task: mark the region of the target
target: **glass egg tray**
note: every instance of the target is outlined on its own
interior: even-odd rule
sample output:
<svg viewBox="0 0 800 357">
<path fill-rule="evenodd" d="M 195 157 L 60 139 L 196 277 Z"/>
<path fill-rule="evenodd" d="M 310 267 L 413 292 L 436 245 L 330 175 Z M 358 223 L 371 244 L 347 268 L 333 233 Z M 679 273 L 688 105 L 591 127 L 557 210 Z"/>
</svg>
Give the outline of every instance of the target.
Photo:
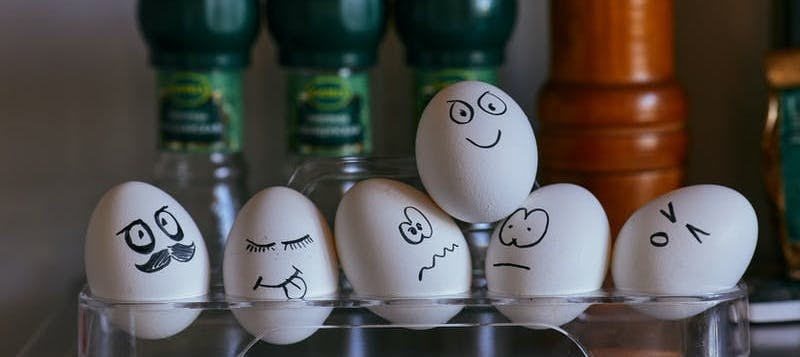
<svg viewBox="0 0 800 357">
<path fill-rule="evenodd" d="M 86 287 L 79 295 L 78 324 L 78 356 L 166 356 L 171 355 L 204 356 L 421 356 L 745 356 L 750 354 L 747 289 L 741 284 L 725 291 L 693 296 L 672 296 L 628 293 L 607 289 L 578 295 L 522 297 L 491 295 L 486 290 L 483 275 L 483 258 L 493 226 L 489 224 L 461 224 L 473 258 L 473 288 L 467 295 L 420 298 L 374 298 L 354 295 L 342 275 L 340 294 L 334 297 L 299 300 L 243 300 L 226 297 L 222 286 L 214 286 L 208 295 L 182 300 L 151 302 L 121 302 L 94 297 Z M 376 177 L 396 179 L 421 188 L 414 161 L 409 159 L 348 158 L 344 159 L 318 159 L 304 163 L 294 173 L 288 185 L 312 199 L 331 223 L 341 195 L 358 180 Z M 234 315 L 272 311 L 295 311 L 330 310 L 330 315 L 320 324 L 295 323 L 273 329 L 316 329 L 310 337 L 296 343 L 281 345 L 264 342 L 241 327 Z M 186 329 L 169 337 L 157 339 L 138 338 L 130 332 L 147 323 L 136 318 L 145 314 L 167 316 L 184 313 L 198 316 Z M 394 324 L 369 311 L 375 308 L 413 309 L 450 309 L 461 307 L 460 312 L 444 323 L 426 324 Z M 545 312 L 582 311 L 576 318 L 560 326 L 535 318 L 515 318 L 513 322 L 499 311 L 510 309 Z"/>
</svg>

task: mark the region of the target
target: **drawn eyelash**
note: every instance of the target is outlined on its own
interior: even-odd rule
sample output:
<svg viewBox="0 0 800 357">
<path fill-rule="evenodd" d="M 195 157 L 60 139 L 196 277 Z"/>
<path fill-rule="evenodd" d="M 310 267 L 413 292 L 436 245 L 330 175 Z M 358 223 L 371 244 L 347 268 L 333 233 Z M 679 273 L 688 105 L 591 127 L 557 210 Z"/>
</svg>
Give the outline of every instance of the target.
<svg viewBox="0 0 800 357">
<path fill-rule="evenodd" d="M 292 250 L 306 247 L 307 245 L 313 242 L 313 240 L 310 235 L 306 234 L 306 235 L 300 238 L 294 240 L 288 241 L 284 241 L 280 242 L 284 245 L 284 251 L 288 248 L 292 249 Z"/>
<path fill-rule="evenodd" d="M 245 239 L 248 243 L 246 247 L 246 250 L 250 252 L 266 252 L 267 250 L 274 251 L 276 243 L 272 242 L 267 244 L 260 244 L 256 243 L 249 239 Z"/>
</svg>

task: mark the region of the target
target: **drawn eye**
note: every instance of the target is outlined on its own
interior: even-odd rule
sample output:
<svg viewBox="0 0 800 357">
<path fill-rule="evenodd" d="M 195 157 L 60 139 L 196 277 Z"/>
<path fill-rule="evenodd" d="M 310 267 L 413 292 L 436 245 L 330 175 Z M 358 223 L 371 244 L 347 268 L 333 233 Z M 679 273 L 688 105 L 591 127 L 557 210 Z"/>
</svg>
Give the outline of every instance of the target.
<svg viewBox="0 0 800 357">
<path fill-rule="evenodd" d="M 271 242 L 266 244 L 260 244 L 253 241 L 249 239 L 246 239 L 247 244 L 245 248 L 247 251 L 252 252 L 258 252 L 275 251 L 275 247 L 276 243 L 275 242 Z"/>
<path fill-rule="evenodd" d="M 154 217 L 156 223 L 160 230 L 170 238 L 176 241 L 181 241 L 184 237 L 184 233 L 180 225 L 177 220 L 172 213 L 166 210 L 169 206 L 164 206 L 155 212 Z"/>
<path fill-rule="evenodd" d="M 501 115 L 505 113 L 507 109 L 506 105 L 500 98 L 493 94 L 488 91 L 486 91 L 479 97 L 478 101 L 478 105 L 480 109 L 489 114 L 494 115 Z"/>
<path fill-rule="evenodd" d="M 667 245 L 669 241 L 668 235 L 664 232 L 656 232 L 650 236 L 650 244 L 656 247 L 663 247 Z"/>
<path fill-rule="evenodd" d="M 294 240 L 288 241 L 284 241 L 280 242 L 283 244 L 285 251 L 288 248 L 293 250 L 303 248 L 309 244 L 313 242 L 313 240 L 310 235 L 306 234 L 306 235 L 300 238 Z"/>
<path fill-rule="evenodd" d="M 474 113 L 472 106 L 465 102 L 460 100 L 451 100 L 446 102 L 451 104 L 449 113 L 451 120 L 459 124 L 464 124 L 468 123 L 473 119 Z"/>
<path fill-rule="evenodd" d="M 129 248 L 138 253 L 143 254 L 149 254 L 154 250 L 155 244 L 155 240 L 152 232 L 149 226 L 145 222 L 138 218 L 115 234 L 118 235 L 124 233 L 124 239 Z"/>
</svg>

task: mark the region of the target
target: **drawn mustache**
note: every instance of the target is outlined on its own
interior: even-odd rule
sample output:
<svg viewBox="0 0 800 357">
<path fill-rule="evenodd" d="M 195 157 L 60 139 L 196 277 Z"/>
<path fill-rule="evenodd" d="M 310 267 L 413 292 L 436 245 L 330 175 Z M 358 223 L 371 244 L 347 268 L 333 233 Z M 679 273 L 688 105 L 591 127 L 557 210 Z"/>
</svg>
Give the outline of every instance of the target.
<svg viewBox="0 0 800 357">
<path fill-rule="evenodd" d="M 143 272 L 148 273 L 159 271 L 169 265 L 172 259 L 182 262 L 188 262 L 193 258 L 195 251 L 195 244 L 187 245 L 177 243 L 153 254 L 152 254 L 147 262 L 143 264 L 135 264 L 136 268 Z"/>
</svg>

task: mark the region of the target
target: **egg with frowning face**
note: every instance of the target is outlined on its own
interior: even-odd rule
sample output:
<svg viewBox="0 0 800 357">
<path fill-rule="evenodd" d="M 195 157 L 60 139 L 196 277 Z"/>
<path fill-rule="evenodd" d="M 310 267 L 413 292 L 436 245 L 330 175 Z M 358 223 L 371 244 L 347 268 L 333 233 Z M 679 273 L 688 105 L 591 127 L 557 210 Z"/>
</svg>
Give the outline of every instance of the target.
<svg viewBox="0 0 800 357">
<path fill-rule="evenodd" d="M 86 271 L 89 288 L 93 295 L 103 298 L 122 301 L 143 302 L 174 300 L 200 296 L 208 293 L 209 275 L 209 261 L 203 238 L 195 223 L 183 207 L 169 195 L 154 186 L 140 182 L 127 182 L 114 187 L 104 194 L 92 213 L 86 235 L 85 250 Z M 200 310 L 178 309 L 170 311 L 147 311 L 114 309 L 108 313 L 114 323 L 137 337 L 149 339 L 165 338 L 182 331 L 198 316 Z"/>
<path fill-rule="evenodd" d="M 513 99 L 497 87 L 479 81 L 463 81 L 444 88 L 433 97 L 422 114 L 416 136 L 416 161 L 420 177 L 426 190 L 433 200 L 447 213 L 457 219 L 472 223 L 485 223 L 497 221 L 511 214 L 527 197 L 533 186 L 537 170 L 538 154 L 533 131 L 526 115 Z"/>
<path fill-rule="evenodd" d="M 571 184 L 554 184 L 539 188 L 531 193 L 520 208 L 498 224 L 493 234 L 487 251 L 485 271 L 489 294 L 521 298 L 588 293 L 600 288 L 606 273 L 610 246 L 609 225 L 604 209 L 591 192 L 579 186 Z M 538 325 L 557 326 L 571 321 L 590 305 L 573 303 L 564 305 L 497 305 L 498 310 L 514 322 Z"/>
<path fill-rule="evenodd" d="M 243 206 L 228 236 L 223 263 L 223 275 L 226 293 L 232 300 L 274 300 L 267 306 L 233 310 L 235 316 L 242 326 L 252 334 L 270 343 L 283 344 L 298 342 L 313 334 L 329 315 L 331 308 L 301 306 L 300 300 L 334 296 L 338 288 L 338 268 L 333 239 L 327 223 L 321 213 L 311 201 L 300 193 L 285 187 L 270 187 L 256 194 Z M 274 301 L 287 302 L 281 304 Z"/>
<path fill-rule="evenodd" d="M 336 244 L 342 267 L 355 292 L 359 295 L 385 298 L 415 298 L 462 294 L 469 291 L 471 280 L 471 266 L 468 246 L 461 231 L 451 218 L 437 206 L 427 195 L 404 183 L 386 179 L 368 179 L 355 184 L 342 198 L 336 212 L 335 225 Z M 461 306 L 416 306 L 412 304 L 370 307 L 372 311 L 392 322 L 422 328 L 447 321 L 460 310 Z"/>
</svg>

